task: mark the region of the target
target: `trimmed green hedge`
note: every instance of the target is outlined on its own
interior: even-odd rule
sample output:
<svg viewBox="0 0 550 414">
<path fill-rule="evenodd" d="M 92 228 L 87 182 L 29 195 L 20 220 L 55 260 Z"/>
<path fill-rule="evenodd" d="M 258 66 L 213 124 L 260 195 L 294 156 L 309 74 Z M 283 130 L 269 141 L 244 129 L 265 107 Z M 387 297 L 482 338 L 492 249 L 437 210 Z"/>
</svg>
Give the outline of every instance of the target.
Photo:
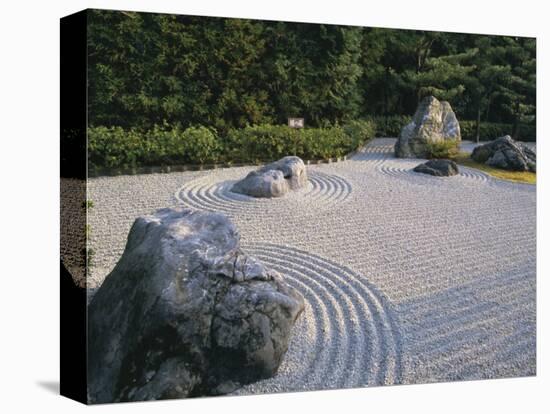
<svg viewBox="0 0 550 414">
<path fill-rule="evenodd" d="M 130 168 L 148 166 L 211 164 L 218 163 L 255 163 L 275 160 L 287 155 L 296 155 L 304 159 L 323 159 L 340 157 L 356 149 L 370 139 L 376 136 L 397 137 L 403 126 L 410 122 L 410 117 L 401 115 L 388 117 L 372 117 L 362 120 L 351 121 L 342 126 L 336 125 L 319 128 L 292 129 L 284 125 L 275 125 L 265 124 L 230 130 L 225 137 L 220 137 L 214 129 L 201 126 L 184 129 L 180 127 L 167 125 L 157 126 L 150 130 L 142 130 L 137 128 L 125 129 L 118 127 L 88 127 L 89 161 L 93 168 Z M 489 140 L 512 133 L 513 126 L 508 124 L 481 123 L 481 140 Z M 475 121 L 460 121 L 463 140 L 475 140 Z M 534 141 L 536 136 L 536 128 L 530 125 L 520 125 L 519 139 L 526 141 Z"/>
<path fill-rule="evenodd" d="M 342 156 L 356 149 L 365 142 L 374 137 L 375 127 L 373 121 L 351 121 L 342 127 L 337 125 L 324 128 L 293 129 L 282 125 L 260 125 L 230 130 L 225 138 L 219 137 L 215 130 L 201 126 L 182 129 L 178 127 L 156 126 L 152 129 L 144 131 L 136 128 L 126 130 L 120 127 L 92 127 L 88 129 L 89 161 L 93 168 L 130 168 L 146 166 L 210 164 L 219 163 L 254 163 L 275 160 L 287 155 L 296 155 L 305 159 L 326 159 Z"/>
<path fill-rule="evenodd" d="M 152 130 L 144 131 L 137 129 L 126 130 L 120 127 L 96 127 L 88 129 L 88 155 L 90 164 L 94 167 L 107 168 L 124 168 L 146 166 L 184 164 L 197 164 L 215 162 L 219 157 L 221 147 L 214 130 L 203 127 L 191 127 L 184 130 L 178 127 L 170 128 L 163 128 L 155 126 Z"/>
<path fill-rule="evenodd" d="M 277 159 L 287 155 L 296 155 L 306 159 L 335 157 L 343 155 L 346 148 L 351 148 L 348 137 L 340 127 L 333 127 L 325 129 L 292 129 L 285 126 L 259 125 L 240 129 L 231 130 L 228 135 L 227 140 L 231 160 L 238 162 L 257 162 Z"/>
<path fill-rule="evenodd" d="M 346 123 L 343 127 L 344 131 L 352 140 L 352 149 L 357 149 L 367 141 L 375 137 L 376 135 L 376 123 L 371 120 L 356 120 Z"/>
</svg>

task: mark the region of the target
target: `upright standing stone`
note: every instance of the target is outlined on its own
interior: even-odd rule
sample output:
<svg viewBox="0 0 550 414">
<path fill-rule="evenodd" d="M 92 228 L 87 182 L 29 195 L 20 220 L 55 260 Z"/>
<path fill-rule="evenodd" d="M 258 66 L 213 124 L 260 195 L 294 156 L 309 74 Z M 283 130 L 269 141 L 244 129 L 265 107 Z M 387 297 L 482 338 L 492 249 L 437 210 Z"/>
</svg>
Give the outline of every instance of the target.
<svg viewBox="0 0 550 414">
<path fill-rule="evenodd" d="M 395 146 L 395 153 L 396 157 L 405 158 L 427 158 L 426 144 L 451 140 L 459 142 L 461 140 L 460 127 L 456 117 L 449 103 L 445 101 L 440 101 L 432 96 L 428 96 L 421 101 L 413 117 L 412 121 L 403 128 Z"/>
</svg>

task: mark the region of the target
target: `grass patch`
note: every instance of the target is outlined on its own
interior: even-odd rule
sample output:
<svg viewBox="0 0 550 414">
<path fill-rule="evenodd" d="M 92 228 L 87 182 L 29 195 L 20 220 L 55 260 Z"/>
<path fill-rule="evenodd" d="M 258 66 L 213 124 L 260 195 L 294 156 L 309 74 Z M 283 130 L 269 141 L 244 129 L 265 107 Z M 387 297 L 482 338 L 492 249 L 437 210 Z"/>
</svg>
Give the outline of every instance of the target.
<svg viewBox="0 0 550 414">
<path fill-rule="evenodd" d="M 536 184 L 536 173 L 527 171 L 509 171 L 489 166 L 485 164 L 476 162 L 470 158 L 470 154 L 466 152 L 460 152 L 454 159 L 454 161 L 461 165 L 468 167 L 477 169 L 487 173 L 490 175 L 500 179 L 516 182 L 532 184 Z"/>
<path fill-rule="evenodd" d="M 444 158 L 453 159 L 457 157 L 459 153 L 459 140 L 444 140 L 435 142 L 428 141 L 426 144 L 426 148 L 427 158 L 432 159 L 439 159 Z"/>
</svg>

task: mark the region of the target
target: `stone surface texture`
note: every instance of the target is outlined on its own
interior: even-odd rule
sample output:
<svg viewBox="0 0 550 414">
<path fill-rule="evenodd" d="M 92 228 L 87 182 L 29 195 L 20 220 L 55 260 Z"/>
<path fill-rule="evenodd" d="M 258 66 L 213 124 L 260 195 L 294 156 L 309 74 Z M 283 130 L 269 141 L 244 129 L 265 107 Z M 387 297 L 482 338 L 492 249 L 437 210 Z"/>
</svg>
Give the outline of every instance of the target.
<svg viewBox="0 0 550 414">
<path fill-rule="evenodd" d="M 503 169 L 515 171 L 529 171 L 536 172 L 536 153 L 527 146 L 519 142 L 515 141 L 509 136 L 503 136 L 483 145 L 475 147 L 470 157 L 475 161 L 487 164 L 487 165 Z"/>
<path fill-rule="evenodd" d="M 302 295 L 285 283 L 282 276 L 241 251 L 238 230 L 224 215 L 179 208 L 158 210 L 155 214 L 139 217 L 131 228 L 124 253 L 112 272 L 105 279 L 89 306 L 88 323 L 89 398 L 92 403 L 147 400 L 227 393 L 244 384 L 274 376 L 287 349 L 292 326 L 304 307 Z"/>
<path fill-rule="evenodd" d="M 413 170 L 416 172 L 438 176 L 445 177 L 457 175 L 459 171 L 457 164 L 453 160 L 439 159 L 434 159 L 418 165 Z"/>
<path fill-rule="evenodd" d="M 426 158 L 426 144 L 452 140 L 460 142 L 461 138 L 460 127 L 456 117 L 449 103 L 445 101 L 440 101 L 432 96 L 428 96 L 421 101 L 413 117 L 412 121 L 403 128 L 395 145 L 395 156 L 401 158 Z"/>
<path fill-rule="evenodd" d="M 304 163 L 299 157 L 293 156 L 288 156 L 269 164 L 255 171 L 250 172 L 244 179 L 235 183 L 232 188 L 232 192 L 248 195 L 254 197 L 279 197 L 283 196 L 292 190 L 296 190 L 302 188 L 307 184 L 308 180 L 306 168 Z"/>
</svg>

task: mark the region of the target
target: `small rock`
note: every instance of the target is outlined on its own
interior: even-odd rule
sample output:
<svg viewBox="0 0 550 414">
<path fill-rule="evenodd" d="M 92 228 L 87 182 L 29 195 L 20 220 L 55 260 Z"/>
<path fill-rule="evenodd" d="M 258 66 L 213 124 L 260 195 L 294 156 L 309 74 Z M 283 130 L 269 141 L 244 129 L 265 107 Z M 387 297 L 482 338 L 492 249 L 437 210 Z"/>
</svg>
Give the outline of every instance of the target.
<svg viewBox="0 0 550 414">
<path fill-rule="evenodd" d="M 239 181 L 233 185 L 231 191 L 255 197 L 280 197 L 285 195 L 291 190 L 296 190 L 305 186 L 308 180 L 306 168 L 304 163 L 299 157 L 293 156 L 287 156 L 275 162 L 268 164 L 261 168 L 248 174 L 243 180 Z"/>
<path fill-rule="evenodd" d="M 507 135 L 496 139 L 486 144 L 476 147 L 471 154 L 471 158 L 476 161 L 491 166 L 507 170 L 518 171 L 529 171 L 536 172 L 536 153 L 522 143 L 514 141 L 511 137 Z"/>
<path fill-rule="evenodd" d="M 452 176 L 457 175 L 459 171 L 457 165 L 454 161 L 442 159 L 434 159 L 426 162 L 417 166 L 413 169 L 416 172 L 428 174 L 436 176 Z"/>
</svg>

